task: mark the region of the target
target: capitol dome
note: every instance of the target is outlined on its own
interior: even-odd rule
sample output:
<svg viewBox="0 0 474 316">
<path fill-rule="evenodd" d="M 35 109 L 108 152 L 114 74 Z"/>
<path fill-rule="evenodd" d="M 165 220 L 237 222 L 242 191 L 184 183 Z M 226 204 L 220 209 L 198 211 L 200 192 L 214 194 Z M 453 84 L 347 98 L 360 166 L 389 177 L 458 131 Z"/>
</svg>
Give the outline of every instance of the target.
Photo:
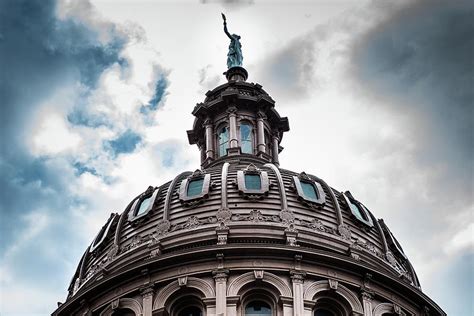
<svg viewBox="0 0 474 316">
<path fill-rule="evenodd" d="M 289 131 L 289 120 L 279 115 L 275 108 L 275 101 L 258 84 L 247 82 L 247 72 L 243 67 L 231 67 L 225 74 L 228 82 L 206 93 L 204 102 L 197 104 L 192 113 L 196 117 L 192 129 L 187 132 L 190 144 L 196 144 L 202 154 L 200 169 L 182 172 L 165 184 L 144 184 L 145 190 L 132 199 L 121 214 L 112 214 L 84 253 L 71 282 L 67 299 L 52 315 L 134 316 L 242 316 L 445 315 L 441 308 L 422 292 L 415 271 L 400 245 L 382 219 L 378 219 L 354 194 L 333 188 L 310 170 L 287 170 L 280 167 L 279 154 L 284 133 Z"/>
</svg>

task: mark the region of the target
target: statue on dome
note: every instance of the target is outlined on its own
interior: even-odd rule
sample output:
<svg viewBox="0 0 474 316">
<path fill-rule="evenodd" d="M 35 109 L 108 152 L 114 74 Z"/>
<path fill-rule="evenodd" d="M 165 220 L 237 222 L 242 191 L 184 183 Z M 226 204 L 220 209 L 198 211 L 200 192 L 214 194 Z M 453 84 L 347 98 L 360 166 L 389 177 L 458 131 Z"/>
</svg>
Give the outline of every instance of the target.
<svg viewBox="0 0 474 316">
<path fill-rule="evenodd" d="M 240 36 L 236 34 L 230 34 L 227 28 L 226 18 L 224 14 L 222 13 L 221 12 L 224 23 L 224 30 L 225 34 L 229 37 L 231 41 L 229 45 L 229 51 L 227 55 L 228 56 L 227 60 L 227 64 L 228 68 L 236 67 L 238 66 L 242 66 L 243 57 L 242 53 L 240 40 Z"/>
</svg>

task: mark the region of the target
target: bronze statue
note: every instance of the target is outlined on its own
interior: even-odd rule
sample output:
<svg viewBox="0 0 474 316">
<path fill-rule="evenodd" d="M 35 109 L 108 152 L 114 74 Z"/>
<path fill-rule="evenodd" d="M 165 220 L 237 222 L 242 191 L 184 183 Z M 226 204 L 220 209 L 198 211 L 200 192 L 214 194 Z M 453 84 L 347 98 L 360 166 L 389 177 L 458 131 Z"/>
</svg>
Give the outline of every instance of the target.
<svg viewBox="0 0 474 316">
<path fill-rule="evenodd" d="M 224 30 L 225 34 L 229 37 L 231 41 L 229 45 L 229 51 L 227 55 L 228 56 L 227 60 L 227 64 L 228 68 L 230 68 L 238 66 L 242 66 L 243 57 L 242 53 L 240 40 L 240 36 L 236 34 L 230 34 L 227 28 L 226 18 L 224 14 L 222 12 L 222 17 L 224 21 Z"/>
</svg>

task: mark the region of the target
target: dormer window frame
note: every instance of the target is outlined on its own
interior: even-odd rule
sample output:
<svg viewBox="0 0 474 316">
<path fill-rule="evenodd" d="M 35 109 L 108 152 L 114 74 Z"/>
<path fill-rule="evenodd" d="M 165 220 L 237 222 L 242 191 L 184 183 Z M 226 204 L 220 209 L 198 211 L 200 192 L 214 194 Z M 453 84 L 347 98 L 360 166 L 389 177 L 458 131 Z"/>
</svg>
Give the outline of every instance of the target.
<svg viewBox="0 0 474 316">
<path fill-rule="evenodd" d="M 399 243 L 390 230 L 383 220 L 378 220 L 378 221 L 382 228 L 383 233 L 384 233 L 386 238 L 387 238 L 389 248 L 391 248 L 391 250 L 395 250 L 396 253 L 404 260 L 408 260 L 408 259 L 404 252 Z"/>
<path fill-rule="evenodd" d="M 100 248 L 102 248 L 104 242 L 109 236 L 111 231 L 111 227 L 115 224 L 119 217 L 117 213 L 112 213 L 105 224 L 103 225 L 96 236 L 92 242 L 90 246 L 89 251 L 91 253 L 97 252 Z"/>
<path fill-rule="evenodd" d="M 204 173 L 200 170 L 196 170 L 194 173 L 185 179 L 182 180 L 180 185 L 179 192 L 179 199 L 181 203 L 185 204 L 194 205 L 195 203 L 207 198 L 209 196 L 211 177 L 210 173 Z M 189 184 L 193 181 L 198 180 L 203 180 L 201 193 L 196 195 L 188 196 L 188 190 Z"/>
<path fill-rule="evenodd" d="M 237 183 L 239 194 L 247 198 L 262 198 L 269 194 L 270 183 L 268 173 L 258 168 L 251 163 L 246 169 L 237 171 Z M 246 187 L 245 178 L 246 175 L 258 175 L 260 178 L 260 189 L 249 189 Z"/>
<path fill-rule="evenodd" d="M 128 221 L 135 224 L 139 220 L 143 219 L 147 217 L 151 214 L 154 205 L 157 201 L 157 197 L 159 196 L 159 188 L 149 186 L 146 191 L 141 194 L 134 202 L 128 214 Z M 144 213 L 138 214 L 140 207 L 146 199 L 151 198 L 150 203 Z"/>
<path fill-rule="evenodd" d="M 325 193 L 320 183 L 314 179 L 308 176 L 306 173 L 303 172 L 297 176 L 293 176 L 293 180 L 297 194 L 298 194 L 299 200 L 309 204 L 311 206 L 315 206 L 322 207 L 325 205 L 326 201 Z M 318 197 L 317 199 L 312 198 L 306 195 L 302 186 L 301 182 L 304 182 L 312 185 Z"/>
<path fill-rule="evenodd" d="M 362 203 L 355 199 L 349 191 L 347 191 L 343 193 L 342 194 L 347 205 L 353 217 L 359 222 L 370 228 L 374 227 L 374 224 L 369 211 L 368 210 Z M 360 218 L 357 213 L 355 213 L 351 207 L 351 203 L 352 204 L 357 207 L 359 211 L 362 215 L 362 217 L 366 216 L 364 217 L 366 218 Z"/>
</svg>

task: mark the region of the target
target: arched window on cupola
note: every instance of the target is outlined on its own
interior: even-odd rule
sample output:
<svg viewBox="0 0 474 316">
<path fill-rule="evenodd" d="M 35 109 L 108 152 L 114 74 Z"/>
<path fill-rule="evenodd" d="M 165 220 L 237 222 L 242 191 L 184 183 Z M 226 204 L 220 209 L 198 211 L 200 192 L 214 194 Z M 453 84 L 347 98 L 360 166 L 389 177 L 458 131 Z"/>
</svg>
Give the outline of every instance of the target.
<svg viewBox="0 0 474 316">
<path fill-rule="evenodd" d="M 229 147 L 229 130 L 228 126 L 222 126 L 222 127 L 218 129 L 217 140 L 218 149 L 217 151 L 218 157 L 222 157 L 226 155 L 227 155 L 227 150 Z"/>
<path fill-rule="evenodd" d="M 240 139 L 241 151 L 242 153 L 251 154 L 253 153 L 253 125 L 248 122 L 242 122 L 240 125 Z"/>
</svg>

